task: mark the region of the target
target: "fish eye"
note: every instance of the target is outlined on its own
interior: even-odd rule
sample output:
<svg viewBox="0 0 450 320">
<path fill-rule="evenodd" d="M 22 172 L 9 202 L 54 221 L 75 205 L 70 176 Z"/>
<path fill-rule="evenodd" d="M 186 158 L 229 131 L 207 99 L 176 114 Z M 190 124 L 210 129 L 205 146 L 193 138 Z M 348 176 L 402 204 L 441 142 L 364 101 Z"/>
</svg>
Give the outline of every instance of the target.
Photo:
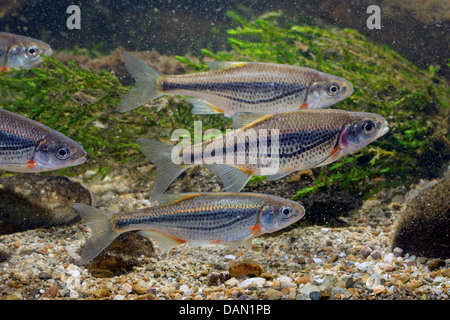
<svg viewBox="0 0 450 320">
<path fill-rule="evenodd" d="M 282 207 L 279 212 L 280 212 L 280 214 L 283 219 L 287 219 L 291 217 L 293 213 L 293 212 L 292 208 L 288 207 Z"/>
<path fill-rule="evenodd" d="M 371 134 L 374 132 L 376 127 L 374 122 L 371 120 L 366 120 L 363 124 L 362 126 L 364 134 L 370 135 Z"/>
<path fill-rule="evenodd" d="M 29 58 L 33 58 L 37 56 L 38 56 L 39 52 L 39 49 L 35 46 L 29 46 L 31 47 L 27 47 L 26 52 L 26 53 Z"/>
<path fill-rule="evenodd" d="M 56 152 L 56 157 L 61 160 L 64 160 L 68 158 L 70 153 L 69 149 L 66 147 L 60 147 Z"/>
<path fill-rule="evenodd" d="M 337 95 L 339 93 L 340 89 L 339 85 L 335 83 L 331 84 L 328 88 L 328 94 L 332 96 Z"/>
</svg>

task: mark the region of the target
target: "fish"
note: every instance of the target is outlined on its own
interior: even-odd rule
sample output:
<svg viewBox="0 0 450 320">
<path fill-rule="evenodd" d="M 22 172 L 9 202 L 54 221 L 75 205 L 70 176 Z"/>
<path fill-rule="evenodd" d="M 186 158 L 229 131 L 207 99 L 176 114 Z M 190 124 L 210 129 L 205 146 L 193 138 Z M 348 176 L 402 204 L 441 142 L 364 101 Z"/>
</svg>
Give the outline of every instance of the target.
<svg viewBox="0 0 450 320">
<path fill-rule="evenodd" d="M 39 40 L 24 36 L 4 32 L 0 32 L 0 71 L 7 71 L 11 69 L 30 69 L 42 62 L 41 54 L 47 56 L 51 56 L 53 52 L 51 47 L 47 44 Z"/>
<path fill-rule="evenodd" d="M 234 249 L 244 245 L 248 250 L 251 246 L 251 242 L 254 237 L 280 230 L 296 222 L 305 215 L 304 207 L 298 202 L 271 195 L 256 193 L 233 193 L 212 192 L 202 193 L 162 194 L 155 198 L 159 204 L 125 213 L 114 213 L 81 203 L 75 203 L 71 206 L 76 210 L 91 230 L 91 235 L 86 242 L 81 253 L 81 259 L 76 263 L 82 265 L 90 261 L 103 251 L 116 237 L 125 232 L 135 231 L 144 236 L 154 240 L 163 253 L 183 243 L 197 246 L 225 244 Z"/>
<path fill-rule="evenodd" d="M 24 173 L 49 171 L 82 164 L 86 161 L 86 151 L 76 142 L 64 135 L 40 123 L 18 114 L 0 108 L 0 169 L 13 172 L 20 172 Z"/>
<path fill-rule="evenodd" d="M 122 98 L 117 110 L 122 113 L 134 109 L 161 96 L 168 95 L 180 95 L 185 96 L 187 101 L 193 104 L 192 114 L 213 114 L 222 113 L 227 117 L 233 117 L 236 113 L 247 112 L 261 114 L 269 114 L 302 109 L 316 109 L 328 107 L 348 97 L 353 91 L 353 85 L 345 79 L 311 69 L 290 65 L 271 63 L 214 61 L 206 62 L 211 71 L 180 75 L 165 75 L 156 70 L 140 59 L 126 51 L 123 56 L 128 71 L 135 79 L 135 86 Z"/>
<path fill-rule="evenodd" d="M 217 174 L 222 182 L 224 191 L 239 192 L 253 175 L 265 175 L 268 181 L 279 179 L 297 171 L 323 166 L 333 162 L 349 154 L 356 152 L 388 132 L 388 122 L 382 117 L 375 114 L 362 112 L 352 112 L 336 109 L 323 109 L 321 110 L 300 110 L 261 116 L 249 113 L 241 114 L 236 120 L 234 130 L 199 143 L 185 145 L 181 142 L 174 146 L 150 139 L 142 138 L 136 140 L 146 158 L 156 166 L 157 171 L 150 197 L 164 192 L 171 183 L 185 170 L 196 165 L 203 165 Z"/>
</svg>

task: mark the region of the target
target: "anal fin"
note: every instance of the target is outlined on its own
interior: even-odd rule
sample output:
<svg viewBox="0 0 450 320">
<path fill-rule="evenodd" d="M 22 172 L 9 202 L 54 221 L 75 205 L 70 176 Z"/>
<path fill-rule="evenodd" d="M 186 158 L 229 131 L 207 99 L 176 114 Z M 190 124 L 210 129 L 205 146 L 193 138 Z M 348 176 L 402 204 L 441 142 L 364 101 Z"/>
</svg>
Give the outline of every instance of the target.
<svg viewBox="0 0 450 320">
<path fill-rule="evenodd" d="M 241 169 L 240 168 L 224 164 L 210 164 L 205 166 L 216 173 L 221 179 L 224 186 L 225 191 L 230 192 L 238 192 L 242 190 L 255 172 Z"/>
<path fill-rule="evenodd" d="M 156 231 L 152 230 L 142 230 L 138 232 L 138 233 L 142 235 L 155 241 L 158 247 L 164 252 L 168 251 L 173 248 L 177 246 L 187 242 L 187 241 Z"/>
<path fill-rule="evenodd" d="M 191 97 L 185 97 L 185 100 L 192 104 L 193 105 L 192 114 L 201 115 L 214 114 L 223 113 L 223 111 L 222 110 L 211 105 L 197 98 Z"/>
</svg>

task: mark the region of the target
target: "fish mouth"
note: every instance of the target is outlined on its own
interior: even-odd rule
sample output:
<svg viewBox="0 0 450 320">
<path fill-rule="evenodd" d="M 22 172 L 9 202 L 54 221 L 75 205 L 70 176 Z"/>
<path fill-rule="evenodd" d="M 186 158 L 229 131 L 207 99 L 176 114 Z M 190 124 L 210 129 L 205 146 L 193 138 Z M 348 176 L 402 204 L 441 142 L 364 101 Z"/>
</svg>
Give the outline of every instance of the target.
<svg viewBox="0 0 450 320">
<path fill-rule="evenodd" d="M 87 159 L 86 157 L 82 157 L 80 158 L 79 158 L 73 161 L 72 164 L 72 165 L 76 166 L 74 165 L 79 165 L 85 162 Z"/>
<path fill-rule="evenodd" d="M 378 137 L 380 137 L 384 135 L 389 131 L 388 123 L 385 119 L 384 123 L 382 131 L 381 129 L 379 134 Z"/>
</svg>

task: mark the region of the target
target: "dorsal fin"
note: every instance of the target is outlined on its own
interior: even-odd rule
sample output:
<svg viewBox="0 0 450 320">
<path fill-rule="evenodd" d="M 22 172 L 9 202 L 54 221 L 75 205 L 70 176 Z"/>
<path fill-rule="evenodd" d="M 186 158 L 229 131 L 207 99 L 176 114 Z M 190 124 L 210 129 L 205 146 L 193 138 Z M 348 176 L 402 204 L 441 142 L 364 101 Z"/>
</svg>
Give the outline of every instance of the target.
<svg viewBox="0 0 450 320">
<path fill-rule="evenodd" d="M 248 62 L 242 61 L 235 62 L 227 61 L 209 61 L 205 63 L 210 69 L 211 70 L 216 70 L 234 67 L 244 66 L 248 64 Z"/>
<path fill-rule="evenodd" d="M 158 202 L 158 205 L 169 204 L 180 202 L 200 196 L 203 193 L 184 193 L 180 194 L 158 194 L 153 196 L 152 200 Z"/>
</svg>

